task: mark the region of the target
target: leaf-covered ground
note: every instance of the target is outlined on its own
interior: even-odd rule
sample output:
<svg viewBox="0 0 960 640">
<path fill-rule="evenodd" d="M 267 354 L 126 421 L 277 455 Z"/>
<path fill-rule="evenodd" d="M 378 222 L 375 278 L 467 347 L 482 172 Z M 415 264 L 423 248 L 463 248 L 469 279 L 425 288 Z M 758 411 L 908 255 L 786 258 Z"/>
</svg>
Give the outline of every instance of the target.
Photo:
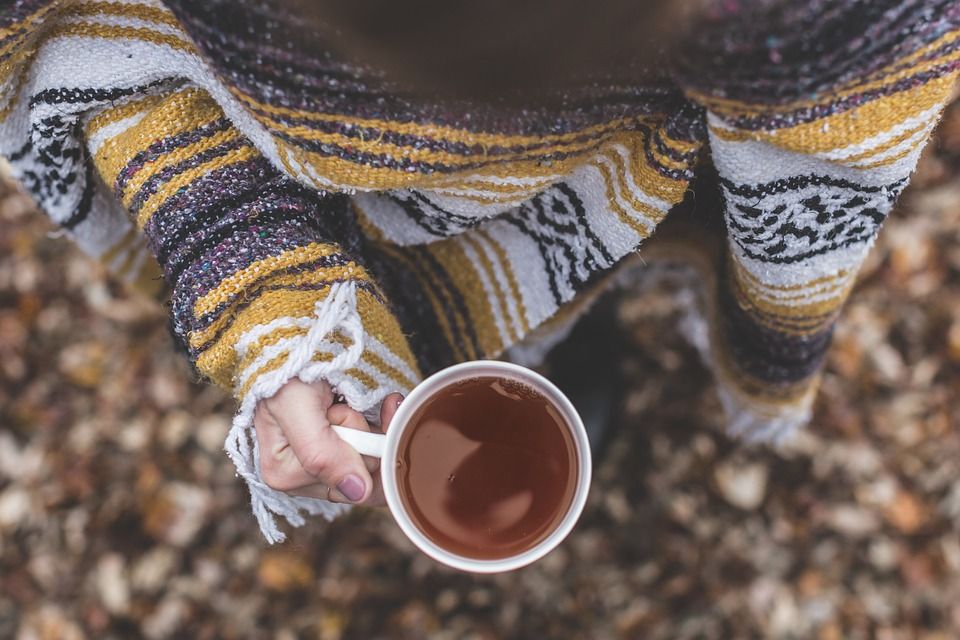
<svg viewBox="0 0 960 640">
<path fill-rule="evenodd" d="M 259 537 L 241 485 L 221 449 L 232 407 L 221 392 L 195 384 L 168 337 L 163 308 L 125 293 L 51 228 L 9 184 L 0 187 L 0 637 L 58 639 L 87 638 L 696 638 L 949 639 L 960 633 L 960 109 L 951 109 L 900 208 L 889 220 L 838 328 L 813 425 L 783 450 L 739 446 L 719 433 L 719 410 L 708 373 L 673 329 L 676 312 L 666 295 L 622 300 L 618 316 L 630 339 L 619 364 L 633 383 L 623 407 L 623 427 L 598 471 L 586 513 L 567 543 L 533 567 L 496 577 L 473 577 L 446 570 L 414 551 L 385 512 L 358 512 L 329 526 L 318 524 L 293 532 L 289 543 L 270 548 Z"/>
</svg>

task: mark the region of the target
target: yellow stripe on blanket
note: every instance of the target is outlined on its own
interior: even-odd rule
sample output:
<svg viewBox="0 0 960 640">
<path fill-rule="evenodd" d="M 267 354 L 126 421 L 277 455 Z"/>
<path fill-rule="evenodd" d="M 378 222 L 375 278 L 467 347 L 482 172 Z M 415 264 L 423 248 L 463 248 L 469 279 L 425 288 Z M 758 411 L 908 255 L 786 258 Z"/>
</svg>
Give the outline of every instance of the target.
<svg viewBox="0 0 960 640">
<path fill-rule="evenodd" d="M 197 299 L 193 308 L 194 315 L 199 318 L 212 311 L 225 301 L 242 292 L 253 283 L 277 272 L 317 260 L 321 258 L 337 254 L 339 250 L 336 245 L 321 243 L 312 243 L 255 262 L 223 279 L 214 289 Z M 362 276 L 363 270 L 358 267 L 354 267 L 357 277 Z"/>
<path fill-rule="evenodd" d="M 224 117 L 219 106 L 205 91 L 193 88 L 188 88 L 169 95 L 161 100 L 135 125 L 104 142 L 94 156 L 94 162 L 104 182 L 109 185 L 114 185 L 121 171 L 136 155 L 160 140 L 188 132 Z M 111 118 L 105 111 L 100 117 L 106 119 Z M 125 105 L 116 109 L 129 108 Z M 147 101 L 144 106 L 152 106 Z"/>
<path fill-rule="evenodd" d="M 718 128 L 710 129 L 721 139 L 733 141 L 759 141 L 766 142 L 791 151 L 808 154 L 824 153 L 852 146 L 888 130 L 900 123 L 946 101 L 952 89 L 955 78 L 951 76 L 943 76 L 916 87 L 868 102 L 857 108 L 784 129 L 750 131 Z"/>
</svg>

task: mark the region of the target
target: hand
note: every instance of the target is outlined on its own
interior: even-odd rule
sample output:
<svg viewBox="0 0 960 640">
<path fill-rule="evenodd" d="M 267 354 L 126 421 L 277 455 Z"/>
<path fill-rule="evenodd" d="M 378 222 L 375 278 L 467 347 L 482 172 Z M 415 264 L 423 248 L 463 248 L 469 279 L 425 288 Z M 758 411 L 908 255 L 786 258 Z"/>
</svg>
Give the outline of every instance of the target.
<svg viewBox="0 0 960 640">
<path fill-rule="evenodd" d="M 337 502 L 375 506 L 386 506 L 379 475 L 379 459 L 362 456 L 337 436 L 329 425 L 336 424 L 367 431 L 372 431 L 363 415 L 344 404 L 335 404 L 332 390 L 325 381 L 308 384 L 292 378 L 274 396 L 259 403 L 254 415 L 262 476 L 266 484 L 272 488 L 292 495 L 319 498 Z M 385 397 L 380 409 L 381 428 L 386 431 L 403 397 L 396 392 Z"/>
</svg>

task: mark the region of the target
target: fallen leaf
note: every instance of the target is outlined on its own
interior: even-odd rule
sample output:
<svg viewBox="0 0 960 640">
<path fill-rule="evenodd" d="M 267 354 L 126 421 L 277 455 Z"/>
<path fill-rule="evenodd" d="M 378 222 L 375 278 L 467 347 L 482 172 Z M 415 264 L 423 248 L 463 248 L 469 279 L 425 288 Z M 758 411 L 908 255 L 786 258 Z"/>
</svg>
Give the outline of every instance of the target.
<svg viewBox="0 0 960 640">
<path fill-rule="evenodd" d="M 315 579 L 315 574 L 312 568 L 305 560 L 303 555 L 295 552 L 279 549 L 271 549 L 264 552 L 261 557 L 257 573 L 260 584 L 268 589 L 281 592 L 288 592 L 305 588 L 312 584 Z"/>
</svg>

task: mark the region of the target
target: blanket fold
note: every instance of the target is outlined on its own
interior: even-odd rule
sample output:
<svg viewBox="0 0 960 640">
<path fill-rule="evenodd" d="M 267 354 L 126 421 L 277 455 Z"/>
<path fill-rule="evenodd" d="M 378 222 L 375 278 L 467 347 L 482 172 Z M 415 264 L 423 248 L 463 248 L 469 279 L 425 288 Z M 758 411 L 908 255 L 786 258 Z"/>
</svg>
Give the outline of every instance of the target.
<svg viewBox="0 0 960 640">
<path fill-rule="evenodd" d="M 454 362 L 498 356 L 547 321 L 574 317 L 592 290 L 637 251 L 673 279 L 686 268 L 687 332 L 714 370 L 732 433 L 759 440 L 782 439 L 808 420 L 832 329 L 868 249 L 904 187 L 952 89 L 960 67 L 960 5 L 942 0 L 856 2 L 823 0 L 741 15 L 722 2 L 684 58 L 642 86 L 594 82 L 555 101 L 523 107 L 467 104 L 405 94 L 368 67 L 297 50 L 299 22 L 273 1 L 21 0 L 0 8 L 0 152 L 51 219 L 121 278 L 169 295 L 175 335 L 200 375 L 234 394 L 240 407 L 225 447 L 250 488 L 254 512 L 268 541 L 283 540 L 276 515 L 298 526 L 306 513 L 334 517 L 342 507 L 274 492 L 261 481 L 252 423 L 253 407 L 291 378 L 329 381 L 354 409 L 373 411 L 388 392 L 410 390 L 422 376 Z M 686 233 L 657 232 L 705 165 L 712 165 L 723 198 L 721 226 L 691 225 Z"/>
</svg>

